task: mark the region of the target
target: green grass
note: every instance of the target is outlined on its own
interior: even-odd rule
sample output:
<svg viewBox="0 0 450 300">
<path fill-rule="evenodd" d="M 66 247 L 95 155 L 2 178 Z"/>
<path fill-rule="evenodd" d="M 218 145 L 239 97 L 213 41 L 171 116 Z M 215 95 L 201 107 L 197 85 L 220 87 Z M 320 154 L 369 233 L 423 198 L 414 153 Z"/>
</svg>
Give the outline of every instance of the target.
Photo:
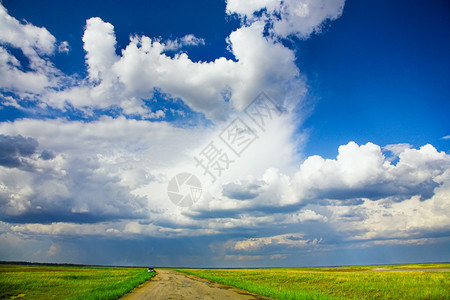
<svg viewBox="0 0 450 300">
<path fill-rule="evenodd" d="M 117 299 L 122 295 L 155 276 L 154 272 L 148 274 L 147 269 L 137 268 L 93 267 L 80 267 L 29 265 L 0 265 L 0 299 L 108 299 Z"/>
<path fill-rule="evenodd" d="M 414 270 L 397 272 L 364 272 L 377 268 L 399 270 L 397 269 L 444 268 L 450 268 L 450 264 L 423 264 L 419 265 L 396 265 L 345 267 L 307 268 L 263 269 L 180 269 L 179 271 L 191 274 L 225 284 L 241 288 L 251 292 L 276 299 L 450 299 L 450 271 L 418 271 Z"/>
</svg>

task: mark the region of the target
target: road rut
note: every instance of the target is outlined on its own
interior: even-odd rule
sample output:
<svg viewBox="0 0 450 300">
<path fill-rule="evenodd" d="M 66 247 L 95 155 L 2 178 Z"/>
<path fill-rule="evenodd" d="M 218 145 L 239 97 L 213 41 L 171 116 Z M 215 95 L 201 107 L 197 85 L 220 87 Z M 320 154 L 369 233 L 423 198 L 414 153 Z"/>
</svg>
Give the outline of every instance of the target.
<svg viewBox="0 0 450 300">
<path fill-rule="evenodd" d="M 244 290 L 217 283 L 191 275 L 170 270 L 157 270 L 157 275 L 152 279 L 121 298 L 126 300 L 161 299 L 220 299 L 271 299 L 261 296 L 252 294 Z"/>
</svg>

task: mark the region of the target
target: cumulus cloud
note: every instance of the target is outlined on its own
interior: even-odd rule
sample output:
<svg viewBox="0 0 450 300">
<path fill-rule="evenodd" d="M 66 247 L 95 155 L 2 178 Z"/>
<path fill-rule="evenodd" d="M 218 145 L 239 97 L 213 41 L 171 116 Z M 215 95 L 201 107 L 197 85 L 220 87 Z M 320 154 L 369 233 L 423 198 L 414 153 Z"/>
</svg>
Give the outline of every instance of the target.
<svg viewBox="0 0 450 300">
<path fill-rule="evenodd" d="M 262 89 L 282 104 L 295 105 L 304 93 L 304 85 L 295 62 L 295 53 L 277 40 L 265 34 L 265 26 L 273 23 L 274 30 L 306 35 L 310 31 L 317 30 L 325 19 L 336 19 L 340 14 L 339 9 L 344 3 L 324 1 L 320 3 L 305 1 L 301 10 L 296 3 L 287 1 L 250 1 L 247 5 L 230 0 L 227 4 L 228 13 L 250 14 L 265 7 L 267 18 L 254 19 L 231 33 L 228 38 L 229 48 L 236 60 L 232 60 L 221 57 L 209 62 L 193 62 L 186 53 L 179 52 L 183 47 L 204 45 L 206 41 L 191 34 L 172 40 L 165 41 L 145 36 L 132 36 L 129 45 L 117 55 L 114 25 L 96 17 L 87 20 L 83 40 L 89 77 L 82 80 L 65 76 L 50 63 L 50 56 L 56 51 L 68 53 L 70 47 L 66 41 L 59 42 L 44 28 L 40 28 L 27 23 L 23 24 L 9 15 L 1 5 L 0 20 L 3 29 L 0 39 L 3 45 L 20 49 L 30 62 L 29 71 L 25 71 L 23 63 L 4 47 L 0 47 L 0 75 L 3 88 L 11 91 L 32 93 L 28 97 L 60 110 L 77 109 L 89 116 L 94 109 L 120 108 L 122 114 L 150 119 L 165 118 L 164 110 L 152 111 L 143 100 L 153 98 L 156 89 L 172 98 L 179 98 L 194 111 L 203 113 L 207 118 L 214 121 L 225 120 L 231 111 L 242 110 Z M 176 51 L 173 57 L 167 56 L 164 51 Z M 310 24 L 299 29 L 300 24 Z M 280 19 L 275 18 L 277 14 L 282 15 Z M 17 94 L 19 100 L 24 96 Z"/>
<path fill-rule="evenodd" d="M 325 159 L 318 156 L 309 157 L 301 166 L 299 171 L 295 176 L 295 180 L 299 188 L 298 193 L 304 198 L 316 199 L 320 198 L 345 199 L 361 197 L 375 200 L 386 197 L 393 197 L 398 200 L 408 198 L 414 195 L 420 195 L 422 200 L 430 198 L 433 194 L 434 190 L 439 184 L 435 181 L 436 177 L 442 174 L 449 167 L 450 157 L 444 152 L 438 152 L 432 145 L 426 145 L 417 150 L 406 148 L 398 154 L 399 160 L 396 165 L 391 164 L 384 156 L 379 146 L 371 143 L 359 146 L 355 142 L 339 147 L 339 154 L 335 160 Z"/>
<path fill-rule="evenodd" d="M 84 48 L 86 52 L 86 59 L 90 79 L 95 81 L 107 76 L 109 70 L 118 58 L 115 53 L 116 40 L 114 31 L 114 27 L 112 24 L 102 21 L 99 17 L 87 19 L 85 32 L 82 39 L 84 43 Z"/>
<path fill-rule="evenodd" d="M 23 24 L 16 19 L 10 16 L 4 6 L 0 3 L 0 28 L 2 28 L 0 35 L 0 88 L 9 91 L 21 93 L 26 92 L 41 94 L 47 87 L 54 85 L 55 77 L 59 72 L 49 61 L 47 57 L 55 52 L 56 39 L 47 29 L 35 26 L 27 23 Z M 29 62 L 24 66 L 8 49 L 12 48 L 17 49 L 22 52 Z"/>
<path fill-rule="evenodd" d="M 31 93 L 30 97 L 58 110 L 77 109 L 89 116 L 94 109 L 119 108 L 124 115 L 155 119 L 164 118 L 166 112 L 162 110 L 152 111 L 143 100 L 153 98 L 155 91 L 159 91 L 174 99 L 180 99 L 192 110 L 203 114 L 212 121 L 226 120 L 231 112 L 245 108 L 262 89 L 281 104 L 291 108 L 302 98 L 305 88 L 295 61 L 295 53 L 274 38 L 265 34 L 265 27 L 271 23 L 275 33 L 283 35 L 295 34 L 305 36 L 318 29 L 325 20 L 339 17 L 344 3 L 324 0 L 320 3 L 305 1 L 300 4 L 288 1 L 251 1 L 246 4 L 228 1 L 227 12 L 250 16 L 255 11 L 266 8 L 266 18 L 256 18 L 231 33 L 228 38 L 229 48 L 236 59 L 232 60 L 221 57 L 209 62 L 193 62 L 186 53 L 180 52 L 184 47 L 204 45 L 206 41 L 191 34 L 172 40 L 165 41 L 145 36 L 132 36 L 128 45 L 117 55 L 114 25 L 96 17 L 87 20 L 83 40 L 89 77 L 81 80 L 66 76 L 52 66 L 49 57 L 56 50 L 67 53 L 70 47 L 66 41 L 58 42 L 46 29 L 21 23 L 9 15 L 3 5 L 1 12 L 2 32 L 0 39 L 3 43 L 20 49 L 30 61 L 30 71 L 24 71 L 22 63 L 3 46 L 0 50 L 0 74 L 3 87 L 7 89 Z M 173 56 L 166 55 L 165 51 L 176 51 Z M 51 90 L 54 85 L 59 88 Z"/>
<path fill-rule="evenodd" d="M 151 97 L 155 89 L 159 89 L 174 98 L 181 98 L 192 110 L 204 113 L 207 117 L 213 120 L 225 119 L 231 108 L 243 109 L 262 89 L 282 100 L 286 92 L 286 82 L 297 79 L 299 72 L 295 64 L 295 56 L 293 52 L 279 43 L 269 40 L 262 35 L 264 23 L 255 23 L 248 27 L 241 28 L 232 33 L 229 38 L 231 50 L 238 61 L 219 58 L 211 62 L 192 62 L 186 53 L 177 54 L 173 58 L 163 54 L 167 47 L 163 42 L 144 36 L 133 36 L 129 45 L 122 52 L 121 58 L 115 55 L 115 40 L 112 25 L 96 18 L 88 20 L 84 39 L 87 52 L 87 60 L 92 78 L 101 80 L 101 85 L 82 93 L 89 98 L 94 97 L 93 102 L 100 106 L 107 106 L 116 103 L 120 106 L 131 101 L 135 102 L 134 107 L 139 106 L 140 99 Z M 102 45 L 101 51 L 90 50 L 89 41 L 86 37 L 96 36 L 98 30 L 108 37 Z M 65 99 L 77 107 L 89 104 L 85 101 L 78 103 L 80 88 L 75 88 L 73 97 L 69 96 Z M 194 37 L 188 36 L 181 39 L 181 43 L 188 44 L 196 43 Z M 231 91 L 230 103 L 234 106 L 230 108 L 223 96 L 226 91 Z M 119 99 L 112 94 L 120 95 Z M 109 95 L 106 101 L 104 95 Z"/>
<path fill-rule="evenodd" d="M 295 54 L 281 44 L 265 38 L 262 34 L 264 23 L 255 23 L 250 26 L 241 28 L 232 33 L 229 38 L 230 48 L 238 61 L 219 58 L 211 62 L 192 62 L 186 53 L 179 53 L 170 58 L 163 52 L 184 46 L 202 44 L 202 40 L 192 35 L 188 35 L 178 40 L 165 42 L 144 36 L 134 36 L 127 47 L 122 50 L 121 56 L 116 55 L 114 26 L 98 18 L 90 18 L 87 23 L 83 39 L 90 82 L 83 82 L 61 91 L 50 91 L 41 100 L 52 107 L 65 110 L 68 104 L 89 114 L 90 108 L 105 108 L 119 106 L 125 114 L 143 116 L 150 119 L 164 117 L 163 111 L 150 112 L 142 100 L 152 98 L 156 89 L 174 98 L 180 98 L 193 110 L 204 114 L 211 120 L 224 120 L 233 109 L 242 110 L 262 90 L 276 97 L 282 104 L 287 98 L 288 89 L 295 87 L 295 92 L 300 96 L 303 92 L 304 87 L 299 77 L 299 71 L 295 64 Z M 299 82 L 296 84 L 287 84 L 290 82 Z"/>
<path fill-rule="evenodd" d="M 379 146 L 372 143 L 360 146 L 352 141 L 346 145 L 339 147 L 339 155 L 334 159 L 325 159 L 319 156 L 308 157 L 297 170 L 286 174 L 274 168 L 267 169 L 259 179 L 252 179 L 222 183 L 222 198 L 209 199 L 207 203 L 201 201 L 196 208 L 202 214 L 211 208 L 236 211 L 243 210 L 265 210 L 269 207 L 300 207 L 310 203 L 314 203 L 327 205 L 331 200 L 340 205 L 349 206 L 361 204 L 365 198 L 374 201 L 388 198 L 395 202 L 403 201 L 415 196 L 424 201 L 433 197 L 435 191 L 442 183 L 438 178 L 450 167 L 450 157 L 444 152 L 438 152 L 432 145 L 426 145 L 418 149 L 403 148 L 402 152 L 398 153 L 398 160 L 396 164 L 392 163 L 391 159 L 384 156 Z"/>
<path fill-rule="evenodd" d="M 278 222 L 284 224 L 294 224 L 310 222 L 330 223 L 331 217 L 330 212 L 341 212 L 339 222 L 354 220 L 360 222 L 371 215 L 371 210 L 363 212 L 362 208 L 373 202 L 373 207 L 391 205 L 395 203 L 411 203 L 412 199 L 426 203 L 444 196 L 446 192 L 442 190 L 446 180 L 444 175 L 450 166 L 450 156 L 444 152 L 438 152 L 432 145 L 426 145 L 418 149 L 403 148 L 396 165 L 383 155 L 380 147 L 371 143 L 360 146 L 353 142 L 339 147 L 339 154 L 336 159 L 324 159 L 318 156 L 308 157 L 297 170 L 286 174 L 274 168 L 267 169 L 258 179 L 250 178 L 240 181 L 222 182 L 221 189 L 210 187 L 211 194 L 195 205 L 190 212 L 185 215 L 196 220 L 211 219 L 226 219 L 230 227 L 243 226 L 257 227 L 269 220 L 262 218 L 242 221 L 250 215 L 265 216 L 270 213 L 276 216 L 268 222 Z"/>
<path fill-rule="evenodd" d="M 251 23 L 257 20 L 266 20 L 271 26 L 272 32 L 276 35 L 284 38 L 293 35 L 303 38 L 308 38 L 313 32 L 320 32 L 323 24 L 327 20 L 334 20 L 340 17 L 343 11 L 345 0 L 282 0 L 255 0 L 249 1 L 227 0 L 227 13 L 235 13 L 245 18 L 246 21 Z M 263 11 L 263 13 L 256 15 L 255 13 Z"/>
<path fill-rule="evenodd" d="M 443 174 L 437 176 L 435 180 L 439 182 L 440 186 L 436 188 L 434 196 L 426 201 L 421 201 L 419 196 L 414 196 L 404 201 L 400 202 L 391 201 L 387 198 L 377 202 L 367 201 L 359 205 L 347 208 L 340 207 L 328 207 L 332 212 L 331 218 L 333 223 L 337 225 L 341 231 L 348 233 L 348 239 L 354 241 L 369 241 L 373 242 L 387 240 L 392 244 L 415 243 L 421 243 L 425 239 L 441 238 L 448 236 L 449 232 L 448 227 L 450 223 L 449 210 L 450 212 L 450 205 L 448 200 L 450 196 L 450 183 L 449 179 L 450 173 L 447 169 Z"/>
<path fill-rule="evenodd" d="M 116 39 L 113 25 L 97 17 L 88 19 L 82 39 L 86 53 L 86 63 L 88 71 L 88 78 L 79 80 L 64 75 L 51 64 L 49 56 L 56 51 L 68 53 L 69 46 L 66 40 L 57 44 L 56 39 L 44 28 L 39 28 L 29 24 L 23 24 L 7 14 L 6 9 L 2 6 L 1 14 L 2 32 L 0 39 L 3 43 L 20 49 L 30 61 L 30 71 L 24 71 L 22 63 L 4 47 L 0 48 L 0 72 L 2 87 L 12 91 L 29 92 L 33 98 L 59 110 L 77 109 L 88 115 L 95 109 L 120 108 L 125 115 L 135 115 L 150 119 L 164 117 L 164 111 L 151 111 L 145 104 L 143 100 L 152 98 L 157 89 L 170 97 L 180 99 L 194 111 L 203 113 L 207 118 L 214 121 L 225 120 L 233 110 L 241 110 L 263 90 L 282 104 L 288 100 L 297 103 L 300 99 L 289 99 L 288 93 L 302 95 L 304 88 L 295 60 L 295 53 L 276 40 L 264 35 L 265 21 L 257 21 L 236 30 L 228 36 L 229 47 L 236 60 L 232 60 L 221 57 L 209 62 L 193 62 L 186 53 L 180 52 L 184 47 L 204 45 L 205 41 L 191 34 L 172 40 L 165 41 L 145 36 L 132 36 L 130 42 L 120 55 L 116 54 Z M 166 55 L 165 51 L 176 51 L 173 57 Z M 59 87 L 53 90 L 54 85 Z"/>
</svg>

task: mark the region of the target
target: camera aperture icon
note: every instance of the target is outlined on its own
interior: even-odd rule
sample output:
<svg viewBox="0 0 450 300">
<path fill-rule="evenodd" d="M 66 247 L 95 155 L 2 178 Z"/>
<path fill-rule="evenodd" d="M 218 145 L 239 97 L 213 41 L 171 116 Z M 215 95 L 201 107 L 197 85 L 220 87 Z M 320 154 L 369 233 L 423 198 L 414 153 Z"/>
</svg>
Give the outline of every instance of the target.
<svg viewBox="0 0 450 300">
<path fill-rule="evenodd" d="M 202 192 L 202 187 L 199 179 L 194 175 L 190 173 L 180 173 L 173 177 L 170 181 L 167 188 L 169 198 L 175 205 L 183 207 L 187 207 L 191 206 L 200 199 Z"/>
</svg>

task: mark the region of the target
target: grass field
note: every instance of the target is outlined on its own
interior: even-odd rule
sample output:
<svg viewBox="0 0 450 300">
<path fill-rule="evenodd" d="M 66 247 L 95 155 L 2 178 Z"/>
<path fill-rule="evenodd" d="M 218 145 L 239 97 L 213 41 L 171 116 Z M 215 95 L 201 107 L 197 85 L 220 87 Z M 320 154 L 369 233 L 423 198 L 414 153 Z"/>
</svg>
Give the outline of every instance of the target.
<svg viewBox="0 0 450 300">
<path fill-rule="evenodd" d="M 0 265 L 0 299 L 108 299 L 116 299 L 154 276 L 154 272 L 148 274 L 147 269 L 135 268 L 95 267 L 82 267 L 17 265 Z"/>
<path fill-rule="evenodd" d="M 422 264 L 420 265 L 403 265 L 344 267 L 308 268 L 262 269 L 180 269 L 180 271 L 215 281 L 221 283 L 238 287 L 251 292 L 276 299 L 450 299 L 450 271 L 419 271 L 415 269 L 430 268 L 450 268 L 450 264 Z M 390 272 L 385 270 L 409 269 L 409 271 Z"/>
</svg>

